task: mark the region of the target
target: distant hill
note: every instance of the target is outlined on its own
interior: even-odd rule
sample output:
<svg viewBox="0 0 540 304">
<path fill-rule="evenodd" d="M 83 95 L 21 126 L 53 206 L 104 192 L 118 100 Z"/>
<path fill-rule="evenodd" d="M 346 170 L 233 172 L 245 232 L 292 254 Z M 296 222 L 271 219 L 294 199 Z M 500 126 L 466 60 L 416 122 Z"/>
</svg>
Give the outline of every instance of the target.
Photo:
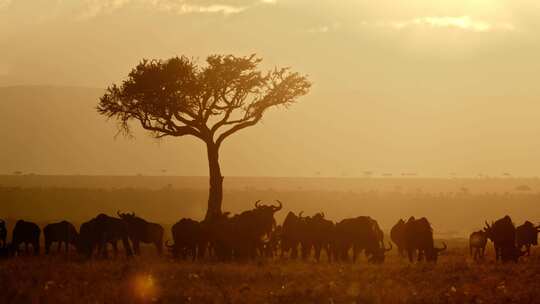
<svg viewBox="0 0 540 304">
<path fill-rule="evenodd" d="M 183 157 L 186 162 L 182 164 L 182 152 L 198 148 L 194 140 L 186 140 L 164 144 L 159 144 L 141 132 L 135 132 L 136 140 L 114 137 L 117 132 L 114 122 L 107 122 L 105 118 L 98 115 L 95 109 L 104 89 L 96 88 L 37 86 L 16 86 L 14 87 L 0 87 L 0 173 L 10 173 L 17 171 L 28 173 L 71 174 L 134 174 L 138 173 L 153 174 L 164 174 L 171 172 L 181 175 L 191 175 L 204 174 L 206 170 L 204 155 L 188 153 Z"/>
<path fill-rule="evenodd" d="M 345 177 L 378 176 L 397 177 L 405 174 L 409 177 L 449 177 L 449 172 L 457 172 L 451 176 L 511 177 L 506 172 L 514 176 L 537 176 L 540 171 L 540 144 L 535 139 L 539 130 L 537 115 L 539 108 L 538 102 L 532 98 L 501 96 L 466 97 L 436 96 L 428 103 L 418 100 L 413 96 L 398 97 L 382 94 L 367 97 L 362 91 L 325 91 L 314 85 L 313 91 L 299 102 L 286 110 L 281 108 L 268 111 L 259 125 L 241 131 L 228 139 L 223 145 L 220 156 L 224 176 L 264 176 Z M 78 175 L 152 175 L 207 176 L 208 170 L 204 144 L 193 137 L 167 138 L 160 141 L 152 139 L 137 125 L 133 127 L 135 139 L 115 138 L 117 131 L 114 121 L 108 121 L 96 113 L 96 106 L 105 89 L 99 88 L 37 86 L 17 86 L 13 87 L 0 87 L 0 174 L 21 173 Z"/>
<path fill-rule="evenodd" d="M 159 141 L 151 138 L 136 124 L 133 129 L 135 138 L 115 137 L 117 129 L 114 121 L 109 121 L 96 113 L 96 107 L 105 89 L 96 88 L 41 86 L 0 87 L 0 174 L 11 174 L 18 171 L 27 174 L 47 174 L 134 175 L 138 174 L 153 175 L 207 176 L 208 169 L 204 144 L 199 140 L 191 137 L 175 138 L 166 138 Z M 316 170 L 301 165 L 301 162 L 310 162 L 303 157 L 315 153 L 302 151 L 307 145 L 297 143 L 303 136 L 290 128 L 305 128 L 298 121 L 302 116 L 292 110 L 286 111 L 269 111 L 266 119 L 259 125 L 245 130 L 229 139 L 221 150 L 222 171 L 229 176 L 300 175 L 310 174 Z M 311 140 L 312 147 L 318 149 L 319 143 Z M 284 136 L 288 131 L 297 136 Z M 294 154 L 298 155 L 291 159 Z"/>
<path fill-rule="evenodd" d="M 192 137 L 153 139 L 136 124 L 133 128 L 135 138 L 115 137 L 117 130 L 115 123 L 97 114 L 96 107 L 105 89 L 96 88 L 44 86 L 0 87 L 0 174 L 11 174 L 18 171 L 24 174 L 111 175 L 160 175 L 207 176 L 208 170 L 205 147 L 201 141 Z M 229 138 L 222 148 L 220 155 L 223 173 L 227 176 L 310 176 L 324 166 L 323 175 L 338 175 L 342 172 L 352 172 L 347 168 L 335 166 L 335 157 L 319 152 L 326 136 L 320 137 L 311 129 L 318 126 L 305 112 L 309 107 L 298 104 L 288 110 L 278 109 L 269 111 L 261 123 Z"/>
</svg>

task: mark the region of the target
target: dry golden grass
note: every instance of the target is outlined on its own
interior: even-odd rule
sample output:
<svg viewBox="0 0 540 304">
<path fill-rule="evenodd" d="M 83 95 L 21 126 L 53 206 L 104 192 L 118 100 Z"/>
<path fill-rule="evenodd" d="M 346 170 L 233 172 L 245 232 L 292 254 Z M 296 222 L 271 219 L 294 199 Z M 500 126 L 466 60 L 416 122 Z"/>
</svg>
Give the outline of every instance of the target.
<svg viewBox="0 0 540 304">
<path fill-rule="evenodd" d="M 436 265 L 423 263 L 412 265 L 392 253 L 383 266 L 368 265 L 364 259 L 354 265 L 307 262 L 275 261 L 224 264 L 204 262 L 178 262 L 165 257 L 156 257 L 151 249 L 147 249 L 142 256 L 129 260 L 120 257 L 107 260 L 83 261 L 74 256 L 20 257 L 0 262 L 0 303 L 540 303 L 538 292 L 540 288 L 540 259 L 535 255 L 516 264 L 494 264 L 491 250 L 483 263 L 475 264 L 468 256 L 463 242 L 452 242 L 449 250 Z"/>
</svg>

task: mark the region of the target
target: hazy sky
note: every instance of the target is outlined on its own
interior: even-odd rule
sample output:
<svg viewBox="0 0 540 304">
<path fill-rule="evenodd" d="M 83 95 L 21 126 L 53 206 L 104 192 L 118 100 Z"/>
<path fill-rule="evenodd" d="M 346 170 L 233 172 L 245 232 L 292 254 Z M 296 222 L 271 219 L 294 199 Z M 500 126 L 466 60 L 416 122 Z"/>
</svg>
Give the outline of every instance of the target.
<svg viewBox="0 0 540 304">
<path fill-rule="evenodd" d="M 409 171 L 441 176 L 453 171 L 467 174 L 513 172 L 518 175 L 540 175 L 540 84 L 540 2 L 529 0 L 504 1 L 500 0 L 414 0 L 400 1 L 332 0 L 0 0 L 0 85 L 42 84 L 102 87 L 122 79 L 141 58 L 164 58 L 181 54 L 202 58 L 211 53 L 258 54 L 264 58 L 266 66 L 292 66 L 295 70 L 309 74 L 314 83 L 313 91 L 290 111 L 266 118 L 266 142 L 259 144 L 274 152 L 262 152 L 269 163 L 280 161 L 278 168 L 269 169 L 269 175 L 308 175 L 320 170 L 333 176 L 345 171 L 361 172 L 365 170 L 397 172 Z M 232 169 L 236 175 L 264 174 L 268 164 Z M 283 159 L 284 155 L 274 151 L 284 149 L 294 156 L 292 161 Z M 289 124 L 286 129 L 272 127 L 282 121 Z M 231 149 L 236 149 L 235 141 L 246 137 L 231 140 Z"/>
</svg>

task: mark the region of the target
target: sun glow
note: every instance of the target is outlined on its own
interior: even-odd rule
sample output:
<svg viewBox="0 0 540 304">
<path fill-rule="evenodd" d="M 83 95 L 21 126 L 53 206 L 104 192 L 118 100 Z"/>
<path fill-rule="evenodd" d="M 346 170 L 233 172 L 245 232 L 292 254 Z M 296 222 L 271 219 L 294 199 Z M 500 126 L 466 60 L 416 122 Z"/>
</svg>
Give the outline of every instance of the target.
<svg viewBox="0 0 540 304">
<path fill-rule="evenodd" d="M 156 284 L 153 276 L 148 274 L 144 275 L 140 274 L 135 276 L 134 277 L 132 283 L 133 289 L 133 293 L 136 298 L 145 301 L 155 299 L 157 292 Z"/>
</svg>

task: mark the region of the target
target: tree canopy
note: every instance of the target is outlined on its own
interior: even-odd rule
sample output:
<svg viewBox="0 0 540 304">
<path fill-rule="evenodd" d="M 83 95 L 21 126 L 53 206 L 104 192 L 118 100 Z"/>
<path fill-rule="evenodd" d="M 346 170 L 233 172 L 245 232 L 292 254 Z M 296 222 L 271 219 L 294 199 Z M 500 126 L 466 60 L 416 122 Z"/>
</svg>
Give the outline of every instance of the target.
<svg viewBox="0 0 540 304">
<path fill-rule="evenodd" d="M 274 106 L 287 106 L 295 102 L 298 97 L 307 94 L 311 85 L 306 76 L 293 72 L 288 68 L 278 68 L 265 72 L 258 70 L 258 66 L 262 60 L 254 55 L 243 57 L 238 57 L 231 55 L 212 55 L 207 58 L 205 65 L 201 65 L 194 59 L 183 56 L 171 58 L 167 60 L 143 60 L 129 73 L 128 78 L 119 85 L 111 85 L 101 98 L 97 109 L 99 113 L 117 120 L 119 124 L 119 130 L 125 134 L 130 134 L 130 121 L 137 121 L 156 138 L 191 135 L 219 146 L 230 135 L 240 130 L 258 123 L 262 118 L 266 110 Z"/>
<path fill-rule="evenodd" d="M 131 134 L 130 123 L 135 121 L 157 138 L 169 136 L 194 136 L 206 142 L 209 166 L 210 184 L 207 215 L 208 220 L 220 215 L 223 196 L 222 186 L 223 182 L 219 161 L 219 149 L 224 140 L 238 131 L 256 124 L 262 119 L 266 110 L 275 106 L 287 106 L 295 102 L 297 98 L 308 93 L 311 85 L 306 76 L 293 72 L 288 68 L 277 68 L 263 73 L 258 67 L 262 60 L 254 55 L 243 57 L 238 57 L 231 55 L 214 55 L 208 57 L 205 65 L 201 65 L 195 60 L 184 56 L 163 60 L 143 60 L 132 70 L 122 84 L 110 86 L 101 98 L 97 108 L 99 113 L 115 120 L 119 123 L 119 131 L 127 135 Z"/>
</svg>

